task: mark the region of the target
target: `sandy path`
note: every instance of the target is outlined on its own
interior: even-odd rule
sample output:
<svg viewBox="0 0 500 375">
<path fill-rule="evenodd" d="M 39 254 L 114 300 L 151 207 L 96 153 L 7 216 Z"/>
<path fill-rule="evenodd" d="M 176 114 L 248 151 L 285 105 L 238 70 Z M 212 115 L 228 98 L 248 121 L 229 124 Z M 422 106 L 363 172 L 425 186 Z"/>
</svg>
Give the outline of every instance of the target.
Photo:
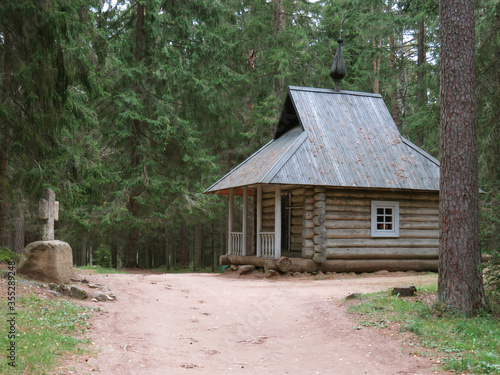
<svg viewBox="0 0 500 375">
<path fill-rule="evenodd" d="M 431 357 L 410 356 L 400 341 L 375 329 L 365 328 L 355 330 L 353 317 L 347 315 L 340 300 L 351 293 L 386 290 L 390 287 L 413 284 L 417 286 L 436 282 L 435 276 L 373 277 L 327 280 L 299 280 L 292 278 L 275 281 L 253 278 L 239 279 L 210 274 L 173 274 L 159 275 L 117 274 L 108 276 L 98 275 L 90 276 L 92 282 L 102 282 L 108 285 L 118 297 L 117 301 L 99 304 L 106 313 L 94 321 L 90 333 L 92 341 L 101 350 L 97 357 L 65 368 L 77 374 L 95 373 L 112 374 L 212 374 L 225 373 L 260 374 L 435 374 Z"/>
</svg>

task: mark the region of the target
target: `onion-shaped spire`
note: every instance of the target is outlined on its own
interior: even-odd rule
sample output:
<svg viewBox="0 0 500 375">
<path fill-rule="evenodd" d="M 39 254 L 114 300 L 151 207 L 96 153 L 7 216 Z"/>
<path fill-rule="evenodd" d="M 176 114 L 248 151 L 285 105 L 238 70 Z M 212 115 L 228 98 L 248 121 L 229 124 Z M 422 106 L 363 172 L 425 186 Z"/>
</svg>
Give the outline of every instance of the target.
<svg viewBox="0 0 500 375">
<path fill-rule="evenodd" d="M 335 91 L 340 91 L 340 82 L 344 77 L 346 73 L 345 64 L 344 59 L 342 53 L 342 44 L 343 40 L 341 36 L 337 40 L 338 44 L 337 51 L 332 64 L 330 71 L 330 77 L 334 80 L 335 84 Z"/>
</svg>

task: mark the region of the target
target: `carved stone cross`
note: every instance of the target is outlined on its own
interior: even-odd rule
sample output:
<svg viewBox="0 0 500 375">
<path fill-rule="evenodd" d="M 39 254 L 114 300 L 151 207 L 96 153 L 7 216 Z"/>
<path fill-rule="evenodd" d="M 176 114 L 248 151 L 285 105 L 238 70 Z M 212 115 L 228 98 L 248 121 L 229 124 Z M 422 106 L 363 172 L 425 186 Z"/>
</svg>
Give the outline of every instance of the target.
<svg viewBox="0 0 500 375">
<path fill-rule="evenodd" d="M 39 219 L 43 219 L 42 236 L 42 241 L 49 241 L 54 240 L 54 221 L 58 221 L 59 206 L 59 202 L 55 201 L 55 192 L 48 188 L 44 188 L 42 192 L 42 197 L 39 201 Z"/>
</svg>

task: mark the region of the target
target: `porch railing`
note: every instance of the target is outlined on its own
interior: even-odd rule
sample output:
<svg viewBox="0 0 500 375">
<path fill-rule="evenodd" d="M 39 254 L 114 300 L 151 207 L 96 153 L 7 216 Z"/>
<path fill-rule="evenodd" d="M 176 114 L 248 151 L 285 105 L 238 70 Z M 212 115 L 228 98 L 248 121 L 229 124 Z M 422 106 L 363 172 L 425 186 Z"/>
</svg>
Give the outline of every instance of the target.
<svg viewBox="0 0 500 375">
<path fill-rule="evenodd" d="M 241 232 L 231 232 L 230 241 L 231 239 L 231 254 L 236 255 L 242 255 L 243 253 L 243 233 Z"/>
<path fill-rule="evenodd" d="M 261 232 L 259 238 L 261 246 L 261 256 L 263 257 L 270 258 L 274 258 L 275 256 L 275 236 L 274 232 Z"/>
</svg>

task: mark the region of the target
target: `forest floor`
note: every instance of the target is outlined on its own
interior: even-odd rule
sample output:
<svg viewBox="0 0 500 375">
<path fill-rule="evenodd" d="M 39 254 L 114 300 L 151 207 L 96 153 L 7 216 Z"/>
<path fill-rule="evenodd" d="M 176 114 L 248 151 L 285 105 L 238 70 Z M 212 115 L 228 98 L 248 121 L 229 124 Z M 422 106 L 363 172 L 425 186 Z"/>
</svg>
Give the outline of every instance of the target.
<svg viewBox="0 0 500 375">
<path fill-rule="evenodd" d="M 360 326 L 358 316 L 346 313 L 347 305 L 344 298 L 353 293 L 367 293 L 387 290 L 393 287 L 412 285 L 419 287 L 436 283 L 436 274 L 408 274 L 404 273 L 366 274 L 361 276 L 339 275 L 321 280 L 314 276 L 283 277 L 270 280 L 257 273 L 239 277 L 236 273 L 212 274 L 159 274 L 144 271 L 130 274 L 84 275 L 90 282 L 107 284 L 117 297 L 116 301 L 96 303 L 89 301 L 83 303 L 101 306 L 103 313 L 93 319 L 90 330 L 86 333 L 96 350 L 94 354 L 69 358 L 56 374 L 216 374 L 220 373 L 263 374 L 368 374 L 372 375 L 413 374 L 446 374 L 439 369 L 437 356 L 414 344 L 416 340 L 410 333 L 389 328 L 385 329 Z"/>
</svg>

